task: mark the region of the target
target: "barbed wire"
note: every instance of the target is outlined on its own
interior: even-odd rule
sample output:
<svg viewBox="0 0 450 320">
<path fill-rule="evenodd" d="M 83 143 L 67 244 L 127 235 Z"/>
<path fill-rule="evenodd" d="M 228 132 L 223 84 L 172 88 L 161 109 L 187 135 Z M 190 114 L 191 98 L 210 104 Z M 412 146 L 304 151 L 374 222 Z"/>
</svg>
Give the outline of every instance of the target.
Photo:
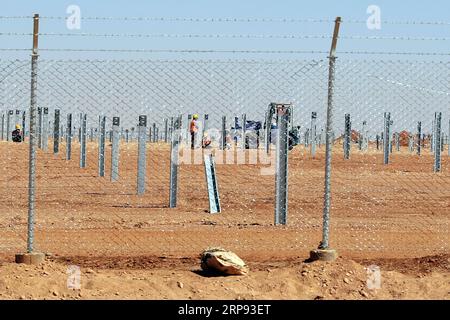
<svg viewBox="0 0 450 320">
<path fill-rule="evenodd" d="M 289 23 L 334 23 L 335 19 L 325 18 L 230 18 L 215 18 L 211 17 L 207 18 L 189 17 L 111 17 L 89 16 L 83 17 L 82 15 L 81 20 L 114 21 L 150 21 L 173 22 L 259 22 L 270 23 L 274 22 Z M 450 25 L 450 21 L 400 20 L 381 20 L 373 22 L 382 24 L 403 25 Z M 33 19 L 33 16 L 0 16 L 0 19 L 18 20 L 23 19 Z M 350 19 L 342 19 L 341 23 L 366 24 L 368 20 Z M 41 16 L 40 19 L 55 20 L 66 20 L 70 18 L 66 16 Z"/>
<path fill-rule="evenodd" d="M 332 35 L 298 35 L 290 34 L 286 35 L 274 34 L 199 34 L 136 34 L 118 33 L 114 34 L 94 33 L 39 33 L 38 36 L 87 37 L 127 37 L 134 38 L 132 37 L 141 38 L 208 38 L 212 39 L 217 38 L 239 38 L 274 39 L 274 38 L 281 39 L 332 39 Z M 446 41 L 450 40 L 450 37 L 427 37 L 405 36 L 372 36 L 351 35 L 347 36 L 339 36 L 338 39 L 353 40 L 393 40 L 416 41 Z M 33 33 L 3 32 L 0 36 L 33 36 Z"/>
<path fill-rule="evenodd" d="M 328 51 L 314 50 L 229 50 L 207 49 L 92 49 L 70 48 L 41 48 L 40 51 L 57 52 L 99 52 L 122 53 L 238 53 L 261 54 L 328 54 Z M 450 56 L 450 52 L 406 52 L 384 51 L 337 51 L 337 54 L 352 55 L 399 55 L 432 56 Z M 32 51 L 28 48 L 0 48 L 0 51 Z"/>
</svg>

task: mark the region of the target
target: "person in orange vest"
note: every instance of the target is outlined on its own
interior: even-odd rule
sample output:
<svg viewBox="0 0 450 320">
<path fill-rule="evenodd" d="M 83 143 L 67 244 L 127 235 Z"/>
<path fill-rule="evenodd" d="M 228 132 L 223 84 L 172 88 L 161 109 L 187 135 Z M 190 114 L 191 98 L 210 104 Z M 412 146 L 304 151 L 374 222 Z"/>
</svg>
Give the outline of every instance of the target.
<svg viewBox="0 0 450 320">
<path fill-rule="evenodd" d="M 17 124 L 14 131 L 12 131 L 12 141 L 15 142 L 21 142 L 23 141 L 22 136 L 21 126 L 18 124 Z"/>
<path fill-rule="evenodd" d="M 197 134 L 199 129 L 198 122 L 198 114 L 194 114 L 190 123 L 191 144 L 191 149 L 194 149 L 195 147 L 195 143 Z"/>
</svg>

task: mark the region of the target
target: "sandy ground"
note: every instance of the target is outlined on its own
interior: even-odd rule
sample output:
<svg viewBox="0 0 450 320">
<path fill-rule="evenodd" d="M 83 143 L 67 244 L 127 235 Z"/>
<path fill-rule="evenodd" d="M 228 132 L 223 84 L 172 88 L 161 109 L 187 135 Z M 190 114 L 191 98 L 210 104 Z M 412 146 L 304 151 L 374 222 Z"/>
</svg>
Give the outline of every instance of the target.
<svg viewBox="0 0 450 320">
<path fill-rule="evenodd" d="M 222 213 L 209 215 L 203 165 L 182 165 L 179 169 L 178 205 L 176 209 L 168 209 L 169 179 L 169 146 L 162 144 L 148 144 L 146 194 L 136 196 L 136 143 L 121 144 L 120 181 L 110 183 L 110 146 L 107 147 L 106 176 L 101 178 L 97 175 L 97 144 L 88 144 L 87 168 L 79 169 L 79 146 L 75 141 L 73 159 L 66 162 L 64 144 L 59 155 L 38 151 L 35 249 L 49 254 L 49 260 L 41 267 L 20 266 L 13 263 L 14 254 L 26 250 L 27 195 L 27 146 L 0 142 L 1 187 L 0 210 L 0 298 L 149 298 L 154 299 L 193 298 L 241 299 L 264 298 L 312 299 L 317 298 L 430 298 L 449 299 L 449 286 L 450 158 L 444 153 L 441 173 L 432 173 L 433 161 L 431 154 L 411 155 L 406 148 L 392 155 L 392 162 L 388 166 L 382 165 L 382 153 L 372 149 L 368 152 L 358 152 L 354 146 L 350 161 L 343 161 L 342 146 L 337 145 L 333 156 L 331 245 L 339 251 L 341 258 L 333 264 L 304 263 L 311 249 L 316 248 L 321 238 L 321 222 L 323 195 L 324 156 L 322 147 L 314 160 L 303 147 L 297 147 L 290 155 L 288 226 L 274 226 L 274 175 L 261 175 L 262 164 L 217 164 Z M 248 277 L 209 278 L 198 273 L 198 254 L 208 246 L 221 246 L 235 252 L 248 263 L 252 271 Z M 373 291 L 366 288 L 366 266 L 376 264 L 381 267 L 383 281 L 381 289 Z M 80 265 L 82 272 L 82 291 L 67 290 L 67 265 Z M 417 265 L 425 264 L 427 269 L 421 270 Z"/>
</svg>

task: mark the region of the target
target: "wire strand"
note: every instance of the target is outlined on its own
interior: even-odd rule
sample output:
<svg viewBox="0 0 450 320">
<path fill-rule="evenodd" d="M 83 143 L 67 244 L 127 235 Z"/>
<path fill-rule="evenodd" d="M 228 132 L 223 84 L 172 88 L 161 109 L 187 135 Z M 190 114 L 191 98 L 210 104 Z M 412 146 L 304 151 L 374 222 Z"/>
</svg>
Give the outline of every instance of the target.
<svg viewBox="0 0 450 320">
<path fill-rule="evenodd" d="M 332 36 L 328 35 L 301 35 L 289 34 L 285 35 L 275 34 L 197 34 L 131 34 L 121 33 L 114 34 L 92 33 L 39 33 L 40 36 L 83 37 L 118 37 L 141 38 L 209 38 L 207 39 L 222 38 L 248 39 L 252 38 L 257 39 L 332 39 Z M 348 36 L 339 36 L 339 39 L 350 40 L 389 40 L 412 41 L 449 41 L 450 37 L 428 37 L 406 36 L 372 36 L 350 35 Z M 31 36 L 34 34 L 30 33 L 2 32 L 0 36 Z"/>
</svg>

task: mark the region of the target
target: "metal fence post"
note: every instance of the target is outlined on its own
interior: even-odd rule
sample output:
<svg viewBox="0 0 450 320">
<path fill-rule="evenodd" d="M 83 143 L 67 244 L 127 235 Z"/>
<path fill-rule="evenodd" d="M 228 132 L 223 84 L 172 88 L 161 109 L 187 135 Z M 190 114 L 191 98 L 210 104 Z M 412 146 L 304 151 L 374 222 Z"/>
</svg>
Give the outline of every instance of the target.
<svg viewBox="0 0 450 320">
<path fill-rule="evenodd" d="M 4 139 L 5 120 L 5 116 L 3 112 L 2 116 L 1 129 L 1 139 L 2 141 L 6 139 Z"/>
<path fill-rule="evenodd" d="M 111 181 L 117 181 L 119 177 L 119 151 L 120 139 L 119 134 L 120 118 L 118 117 L 113 117 L 112 130 L 112 140 L 111 161 Z"/>
<path fill-rule="evenodd" d="M 168 119 L 166 119 L 168 118 L 164 119 L 164 142 L 167 143 L 168 141 Z"/>
<path fill-rule="evenodd" d="M 322 239 L 317 250 L 312 250 L 310 253 L 310 260 L 334 260 L 338 254 L 335 251 L 329 248 L 330 211 L 331 203 L 331 164 L 333 137 L 333 97 L 335 73 L 335 64 L 336 58 L 335 54 L 341 18 L 337 16 L 335 23 L 332 43 L 330 51 L 329 61 L 328 93 L 326 123 L 326 139 L 325 162 L 324 194 L 323 219 Z"/>
<path fill-rule="evenodd" d="M 311 117 L 311 127 L 310 131 L 311 137 L 310 136 L 311 141 L 310 148 L 310 152 L 312 156 L 312 158 L 315 158 L 316 152 L 316 134 L 317 136 L 316 128 L 316 124 L 317 114 L 316 112 L 312 112 Z"/>
<path fill-rule="evenodd" d="M 242 138 L 241 136 L 242 144 L 242 149 L 246 149 L 246 113 L 242 114 Z"/>
<path fill-rule="evenodd" d="M 67 117 L 66 139 L 66 160 L 71 160 L 71 154 L 72 136 L 72 114 L 68 114 Z"/>
<path fill-rule="evenodd" d="M 42 149 L 42 108 L 40 107 L 37 108 L 38 114 L 38 133 L 37 131 L 38 137 L 38 148 L 41 149 Z"/>
<path fill-rule="evenodd" d="M 170 121 L 169 134 L 169 140 L 172 141 L 172 137 L 174 129 L 174 118 L 172 117 L 170 117 Z"/>
<path fill-rule="evenodd" d="M 98 173 L 100 177 L 104 177 L 105 175 L 105 153 L 106 131 L 106 117 L 104 116 L 100 116 L 99 123 L 99 142 L 98 163 Z"/>
<path fill-rule="evenodd" d="M 27 246 L 27 252 L 32 253 L 34 249 L 34 241 L 35 197 L 36 169 L 36 143 L 35 139 L 36 129 L 36 119 L 37 91 L 37 73 L 38 51 L 39 15 L 35 14 L 34 17 L 33 44 L 33 49 L 31 57 L 31 83 L 30 106 L 30 131 L 29 154 L 29 171 L 28 204 L 28 223 Z"/>
<path fill-rule="evenodd" d="M 26 111 L 23 111 L 22 114 L 22 141 L 25 141 L 26 131 L 25 132 L 26 128 Z"/>
<path fill-rule="evenodd" d="M 86 166 L 86 136 L 87 116 L 86 114 L 82 115 L 80 126 L 81 133 L 80 134 L 80 168 L 85 168 Z"/>
<path fill-rule="evenodd" d="M 49 125 L 48 120 L 48 108 L 46 107 L 44 108 L 42 108 L 42 115 L 41 113 L 42 123 L 41 142 L 41 146 L 44 152 L 48 150 L 48 129 Z"/>
<path fill-rule="evenodd" d="M 181 129 L 181 115 L 175 121 L 173 126 L 171 142 L 170 168 L 170 180 L 169 203 L 169 208 L 175 208 L 177 204 L 178 167 L 179 147 L 180 143 Z"/>
<path fill-rule="evenodd" d="M 6 128 L 7 132 L 6 133 L 7 139 L 5 140 L 10 141 L 11 141 L 12 132 L 11 127 L 11 117 L 13 114 L 13 110 L 8 110 L 7 115 L 7 121 Z"/>
<path fill-rule="evenodd" d="M 389 159 L 390 147 L 391 143 L 390 142 L 390 126 L 391 122 L 390 117 L 390 113 L 385 111 L 384 116 L 384 135 L 383 140 L 384 160 L 384 164 L 389 164 Z"/>
<path fill-rule="evenodd" d="M 145 190 L 145 186 L 146 164 L 146 142 L 147 120 L 147 116 L 143 115 L 139 115 L 138 134 L 138 162 L 137 185 L 137 194 L 144 194 Z"/>
<path fill-rule="evenodd" d="M 60 111 L 59 109 L 55 109 L 54 114 L 54 122 L 53 141 L 53 150 L 54 154 L 57 154 L 59 151 L 60 127 Z"/>
<path fill-rule="evenodd" d="M 434 172 L 440 172 L 441 170 L 441 145 L 440 147 L 441 141 L 441 125 L 442 113 L 440 112 L 435 114 L 435 121 L 434 130 L 435 128 L 434 138 L 435 142 L 434 143 Z"/>
<path fill-rule="evenodd" d="M 276 154 L 276 177 L 275 216 L 275 225 L 281 224 L 286 225 L 287 223 L 288 190 L 288 129 L 290 117 L 291 105 L 276 105 L 277 121 L 277 127 L 278 131 L 277 135 Z"/>
<path fill-rule="evenodd" d="M 225 150 L 227 146 L 226 135 L 226 125 L 227 127 L 226 120 L 226 116 L 222 116 L 222 122 L 221 139 L 222 143 L 221 145 L 221 149 L 224 150 Z"/>
<path fill-rule="evenodd" d="M 419 120 L 417 127 L 417 155 L 419 155 L 420 157 L 421 151 L 421 123 Z"/>
<path fill-rule="evenodd" d="M 350 114 L 345 114 L 345 125 L 344 144 L 344 159 L 349 159 L 350 155 L 351 143 L 351 123 Z"/>
</svg>

